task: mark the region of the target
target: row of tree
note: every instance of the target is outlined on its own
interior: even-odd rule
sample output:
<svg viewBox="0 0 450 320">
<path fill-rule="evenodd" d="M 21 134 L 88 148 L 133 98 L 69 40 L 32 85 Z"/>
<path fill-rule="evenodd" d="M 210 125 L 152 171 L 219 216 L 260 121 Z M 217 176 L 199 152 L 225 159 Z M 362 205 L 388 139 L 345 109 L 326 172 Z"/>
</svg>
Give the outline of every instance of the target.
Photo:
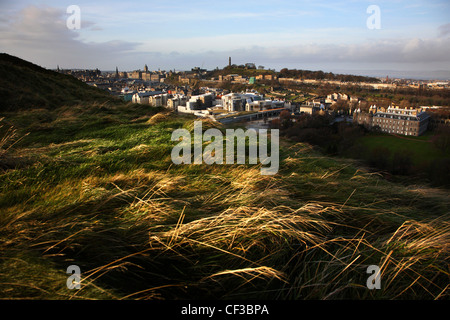
<svg viewBox="0 0 450 320">
<path fill-rule="evenodd" d="M 304 70 L 290 69 L 284 68 L 279 71 L 279 77 L 288 78 L 310 79 L 319 80 L 332 80 L 346 82 L 366 82 L 377 83 L 381 81 L 377 78 L 371 77 L 354 75 L 340 74 L 335 74 L 331 72 L 316 71 Z"/>
</svg>

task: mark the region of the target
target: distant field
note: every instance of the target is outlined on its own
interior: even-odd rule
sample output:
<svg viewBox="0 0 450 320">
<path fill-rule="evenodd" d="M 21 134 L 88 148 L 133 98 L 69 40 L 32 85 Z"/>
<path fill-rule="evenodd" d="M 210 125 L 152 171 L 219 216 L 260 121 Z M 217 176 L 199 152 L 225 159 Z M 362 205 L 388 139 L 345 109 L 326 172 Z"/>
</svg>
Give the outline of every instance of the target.
<svg viewBox="0 0 450 320">
<path fill-rule="evenodd" d="M 445 154 L 434 146 L 431 140 L 434 134 L 429 132 L 419 137 L 394 136 L 386 134 L 370 135 L 364 136 L 360 140 L 369 152 L 379 147 L 384 147 L 389 149 L 393 153 L 400 150 L 404 150 L 405 152 L 409 152 L 412 156 L 413 165 L 418 165 L 431 162 L 432 160 L 445 157 Z"/>
</svg>

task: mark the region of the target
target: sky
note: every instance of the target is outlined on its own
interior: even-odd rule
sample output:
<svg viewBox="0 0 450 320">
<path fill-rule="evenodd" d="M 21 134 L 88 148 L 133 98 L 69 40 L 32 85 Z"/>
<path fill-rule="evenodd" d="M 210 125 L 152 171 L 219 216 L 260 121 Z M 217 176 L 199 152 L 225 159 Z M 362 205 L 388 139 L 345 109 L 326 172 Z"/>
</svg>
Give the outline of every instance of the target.
<svg viewBox="0 0 450 320">
<path fill-rule="evenodd" d="M 128 71 L 142 69 L 146 63 L 150 70 L 189 70 L 194 67 L 202 67 L 206 69 L 222 68 L 227 65 L 230 55 L 234 64 L 252 63 L 276 70 L 286 67 L 294 69 L 322 70 L 328 72 L 381 73 L 394 70 L 426 75 L 435 72 L 450 78 L 450 0 L 420 0 L 360 1 L 346 0 L 324 1 L 302 0 L 230 0 L 226 1 L 180 0 L 119 1 L 51 0 L 32 1 L 26 0 L 0 0 L 0 51 L 17 56 L 47 68 L 97 68 L 104 70 Z M 70 5 L 76 5 L 80 10 L 80 29 L 68 29 L 67 20 L 74 21 L 73 11 L 66 12 Z M 380 11 L 367 10 L 371 6 L 376 6 Z"/>
</svg>

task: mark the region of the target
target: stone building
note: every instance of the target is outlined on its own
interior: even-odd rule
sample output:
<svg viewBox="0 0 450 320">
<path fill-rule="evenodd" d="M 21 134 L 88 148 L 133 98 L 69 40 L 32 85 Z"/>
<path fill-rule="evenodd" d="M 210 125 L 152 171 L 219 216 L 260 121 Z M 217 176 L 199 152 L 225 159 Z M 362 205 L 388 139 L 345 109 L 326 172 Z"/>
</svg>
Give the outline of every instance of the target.
<svg viewBox="0 0 450 320">
<path fill-rule="evenodd" d="M 369 113 L 361 112 L 359 109 L 354 112 L 353 117 L 354 122 L 363 125 L 369 129 L 373 129 L 376 128 L 383 132 L 395 134 L 418 136 L 424 133 L 427 129 L 430 117 L 427 113 L 420 109 L 415 109 L 411 108 L 401 109 L 398 107 L 390 107 L 385 110 L 378 110 L 375 106 L 371 106 Z"/>
</svg>

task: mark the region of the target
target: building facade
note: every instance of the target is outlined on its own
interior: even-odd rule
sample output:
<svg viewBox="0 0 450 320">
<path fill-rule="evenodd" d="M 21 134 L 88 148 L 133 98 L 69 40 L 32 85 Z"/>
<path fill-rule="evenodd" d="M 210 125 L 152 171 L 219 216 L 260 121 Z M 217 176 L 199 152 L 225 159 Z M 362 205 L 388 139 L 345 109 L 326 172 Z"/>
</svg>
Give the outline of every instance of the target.
<svg viewBox="0 0 450 320">
<path fill-rule="evenodd" d="M 246 92 L 248 93 L 232 93 L 222 96 L 222 104 L 223 108 L 229 112 L 250 111 L 260 111 L 281 108 L 285 107 L 285 101 L 263 99 L 265 98 L 261 95 L 256 93 Z"/>
<path fill-rule="evenodd" d="M 380 131 L 392 134 L 397 134 L 414 136 L 418 136 L 424 133 L 427 129 L 429 121 L 429 115 L 420 109 L 401 109 L 398 107 L 390 107 L 386 109 L 377 109 L 376 106 L 371 106 L 369 113 L 361 112 L 359 109 L 354 112 L 353 119 L 355 123 L 361 124 L 370 129 L 379 129 Z"/>
</svg>

